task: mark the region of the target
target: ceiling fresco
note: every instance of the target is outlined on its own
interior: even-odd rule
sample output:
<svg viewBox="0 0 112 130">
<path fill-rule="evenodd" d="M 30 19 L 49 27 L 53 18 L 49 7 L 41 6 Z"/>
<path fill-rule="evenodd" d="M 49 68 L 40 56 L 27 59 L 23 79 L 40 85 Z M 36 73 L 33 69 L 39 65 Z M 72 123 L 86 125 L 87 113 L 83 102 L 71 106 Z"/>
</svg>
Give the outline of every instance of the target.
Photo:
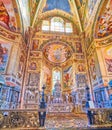
<svg viewBox="0 0 112 130">
<path fill-rule="evenodd" d="M 43 11 L 44 12 L 56 9 L 62 10 L 66 12 L 71 13 L 70 5 L 69 4 L 68 0 L 47 0 L 44 8 Z"/>
<path fill-rule="evenodd" d="M 28 27 L 30 26 L 30 13 L 29 4 L 29 0 L 18 0 L 18 2 L 19 4 L 22 17 L 22 20 L 24 21 L 22 21 L 24 29 L 24 32 L 27 28 Z"/>
<path fill-rule="evenodd" d="M 15 12 L 16 8 L 15 11 L 11 0 L 0 0 L 0 25 L 2 25 L 4 27 L 13 31 L 16 31 L 17 26 Z"/>
<path fill-rule="evenodd" d="M 101 38 L 109 35 L 112 34 L 112 0 L 109 0 L 107 4 L 105 9 L 104 9 L 103 13 L 100 13 L 102 14 L 98 17 L 97 26 L 98 24 L 96 31 L 96 37 Z"/>
<path fill-rule="evenodd" d="M 63 44 L 52 43 L 52 44 L 47 45 L 43 50 L 44 55 L 50 62 L 55 63 L 60 63 L 64 62 L 71 57 L 71 51 L 68 46 L 67 46 Z"/>
</svg>

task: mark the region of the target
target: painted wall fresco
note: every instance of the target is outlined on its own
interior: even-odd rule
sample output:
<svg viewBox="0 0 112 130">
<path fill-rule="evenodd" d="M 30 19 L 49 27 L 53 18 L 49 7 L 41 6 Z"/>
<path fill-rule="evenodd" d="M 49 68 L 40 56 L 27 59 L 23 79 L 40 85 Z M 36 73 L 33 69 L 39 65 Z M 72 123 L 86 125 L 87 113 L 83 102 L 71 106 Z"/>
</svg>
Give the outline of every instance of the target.
<svg viewBox="0 0 112 130">
<path fill-rule="evenodd" d="M 96 80 L 97 76 L 96 78 L 96 70 L 95 61 L 93 57 L 92 57 L 90 61 L 90 66 L 91 78 L 94 80 Z"/>
<path fill-rule="evenodd" d="M 35 51 L 39 50 L 38 49 L 39 44 L 39 40 L 33 40 L 32 46 L 32 50 Z"/>
<path fill-rule="evenodd" d="M 96 37 L 98 37 L 99 38 L 107 36 L 111 34 L 112 34 L 112 0 L 108 0 L 110 1 L 108 2 L 106 8 L 104 10 L 103 14 L 100 15 L 98 19 L 98 23 L 97 32 L 96 31 L 97 35 Z"/>
<path fill-rule="evenodd" d="M 86 80 L 87 82 L 86 75 L 84 74 L 76 74 L 76 83 L 78 88 L 85 87 L 86 85 Z"/>
<path fill-rule="evenodd" d="M 37 63 L 35 61 L 31 61 L 29 64 L 29 70 L 37 70 Z"/>
<path fill-rule="evenodd" d="M 107 72 L 110 74 L 112 74 L 112 46 L 108 47 L 103 51 L 105 52 L 104 55 L 104 59 L 106 64 Z"/>
<path fill-rule="evenodd" d="M 10 46 L 11 45 L 7 44 L 0 42 L 0 73 L 4 73 L 7 65 L 9 53 L 10 51 Z"/>
<path fill-rule="evenodd" d="M 68 88 L 66 89 L 71 88 L 69 87 L 73 85 L 73 71 L 72 66 L 70 66 L 66 68 L 63 70 L 63 88 L 65 89 Z"/>
<path fill-rule="evenodd" d="M 82 46 L 80 42 L 76 42 L 76 53 L 82 53 Z"/>
<path fill-rule="evenodd" d="M 56 9 L 62 10 L 69 13 L 71 12 L 69 2 L 68 0 L 47 0 L 46 4 L 43 10 L 43 12 L 44 12 Z"/>
<path fill-rule="evenodd" d="M 20 56 L 20 57 L 18 69 L 18 78 L 21 78 L 24 72 L 25 59 L 23 55 Z"/>
<path fill-rule="evenodd" d="M 44 74 L 43 73 L 44 77 L 44 82 L 46 85 L 46 87 L 49 87 L 50 90 L 51 82 L 51 70 L 47 67 L 49 66 L 43 66 L 43 70 Z M 49 88 L 47 88 L 47 89 L 48 89 Z"/>
<path fill-rule="evenodd" d="M 89 64 L 90 68 L 89 66 L 90 71 L 90 75 L 91 77 L 92 83 L 96 83 L 96 85 L 94 87 L 100 83 L 100 81 L 98 84 L 98 81 L 102 80 L 101 79 L 101 75 L 99 63 L 97 56 L 97 55 L 95 52 L 92 57 L 91 57 L 89 61 Z"/>
<path fill-rule="evenodd" d="M 29 76 L 29 81 L 28 85 L 31 86 L 37 86 L 35 87 L 39 88 L 40 82 L 40 73 L 39 72 L 37 73 L 30 73 Z"/>
<path fill-rule="evenodd" d="M 12 3 L 12 1 L 10 0 L 0 0 L 0 23 L 1 25 L 14 31 L 16 31 L 17 26 L 15 14 L 14 9 Z"/>
<path fill-rule="evenodd" d="M 80 63 L 80 64 L 77 65 L 77 71 L 80 73 L 82 73 L 86 71 L 86 69 L 85 65 Z"/>
<path fill-rule="evenodd" d="M 61 63 L 65 61 L 71 57 L 71 52 L 69 48 L 65 45 L 61 44 L 60 44 L 55 43 L 48 45 L 45 47 L 43 52 L 45 57 L 50 61 L 56 63 Z"/>
</svg>

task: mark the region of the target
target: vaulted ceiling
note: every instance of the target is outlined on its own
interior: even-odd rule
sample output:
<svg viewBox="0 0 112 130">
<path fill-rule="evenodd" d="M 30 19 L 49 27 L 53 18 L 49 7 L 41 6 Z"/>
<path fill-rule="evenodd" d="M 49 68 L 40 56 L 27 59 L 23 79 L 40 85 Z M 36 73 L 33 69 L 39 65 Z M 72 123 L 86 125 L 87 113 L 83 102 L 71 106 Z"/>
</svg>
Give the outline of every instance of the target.
<svg viewBox="0 0 112 130">
<path fill-rule="evenodd" d="M 74 23 L 74 25 L 76 25 L 79 31 L 79 32 L 83 32 L 85 30 L 90 26 L 93 26 L 99 15 L 100 13 L 101 15 L 102 10 L 101 10 L 107 2 L 112 0 L 106 0 L 108 1 L 103 0 L 0 0 L 0 25 L 7 27 L 5 28 L 10 28 L 10 30 L 18 32 L 25 32 L 28 27 L 31 26 L 35 28 L 38 23 L 39 22 L 48 17 L 55 16 L 60 16 L 68 19 Z M 1 13 L 5 12 L 6 14 L 5 20 L 3 19 L 2 18 L 3 14 Z M 4 9 L 2 8 L 3 6 L 4 8 Z"/>
</svg>

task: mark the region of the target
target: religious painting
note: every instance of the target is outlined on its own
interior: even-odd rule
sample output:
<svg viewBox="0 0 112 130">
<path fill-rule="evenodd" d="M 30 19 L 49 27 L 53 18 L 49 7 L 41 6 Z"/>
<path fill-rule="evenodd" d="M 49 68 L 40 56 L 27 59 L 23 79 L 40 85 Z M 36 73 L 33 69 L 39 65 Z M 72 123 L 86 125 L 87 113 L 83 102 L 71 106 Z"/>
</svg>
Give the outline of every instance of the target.
<svg viewBox="0 0 112 130">
<path fill-rule="evenodd" d="M 29 79 L 28 83 L 29 81 L 28 85 L 31 86 L 37 86 L 35 87 L 39 88 L 40 82 L 40 73 L 39 72 L 37 73 L 30 73 L 29 75 Z"/>
<path fill-rule="evenodd" d="M 35 51 L 37 51 L 38 50 L 39 40 L 33 40 L 32 46 L 32 50 Z"/>
<path fill-rule="evenodd" d="M 44 82 L 48 88 L 49 85 L 50 87 L 51 85 L 51 71 L 49 67 L 48 66 L 44 66 L 43 68 L 44 76 Z"/>
<path fill-rule="evenodd" d="M 110 74 L 112 74 L 112 46 L 108 47 L 102 51 L 106 52 L 104 54 L 104 58 L 106 65 L 107 72 Z"/>
<path fill-rule="evenodd" d="M 76 53 L 82 53 L 82 46 L 80 42 L 76 42 Z"/>
<path fill-rule="evenodd" d="M 93 57 L 92 57 L 90 61 L 90 68 L 91 78 L 94 80 L 96 80 L 96 76 L 97 78 L 96 74 L 96 70 L 95 61 Z"/>
<path fill-rule="evenodd" d="M 104 8 L 104 12 L 100 15 L 98 19 L 98 23 L 97 32 L 96 31 L 97 34 L 98 39 L 99 38 L 107 36 L 111 34 L 112 34 L 112 0 L 109 0 L 107 4 L 105 10 Z"/>
<path fill-rule="evenodd" d="M 52 43 L 52 44 L 46 46 L 43 51 L 45 57 L 50 61 L 54 63 L 60 63 L 64 62 L 71 57 L 71 51 L 69 47 L 63 44 Z"/>
<path fill-rule="evenodd" d="M 14 11 L 13 5 L 11 0 L 0 0 L 0 24 L 5 27 L 8 28 L 9 28 L 13 31 L 15 31 L 17 27 L 16 19 Z"/>
<path fill-rule="evenodd" d="M 37 65 L 35 61 L 31 61 L 29 64 L 29 70 L 37 70 Z"/>
<path fill-rule="evenodd" d="M 80 72 L 85 72 L 85 68 L 84 64 L 78 64 L 77 67 L 77 71 Z"/>
<path fill-rule="evenodd" d="M 70 66 L 66 68 L 63 70 L 63 87 L 66 88 L 71 87 L 73 84 L 73 71 L 72 66 Z"/>
<path fill-rule="evenodd" d="M 86 75 L 84 74 L 76 74 L 76 83 L 78 88 L 83 87 L 87 86 L 86 85 L 86 80 L 87 82 Z"/>
<path fill-rule="evenodd" d="M 70 5 L 68 0 L 62 0 L 64 1 L 60 0 L 47 0 L 43 10 L 43 12 L 50 11 L 56 9 L 62 10 L 68 13 L 71 13 Z"/>
<path fill-rule="evenodd" d="M 9 44 L 1 43 L 0 44 L 0 73 L 4 73 L 7 65 L 9 53 L 10 49 L 10 45 Z"/>
<path fill-rule="evenodd" d="M 20 56 L 20 57 L 18 69 L 18 78 L 21 78 L 24 71 L 24 63 L 25 59 L 23 55 Z"/>
</svg>

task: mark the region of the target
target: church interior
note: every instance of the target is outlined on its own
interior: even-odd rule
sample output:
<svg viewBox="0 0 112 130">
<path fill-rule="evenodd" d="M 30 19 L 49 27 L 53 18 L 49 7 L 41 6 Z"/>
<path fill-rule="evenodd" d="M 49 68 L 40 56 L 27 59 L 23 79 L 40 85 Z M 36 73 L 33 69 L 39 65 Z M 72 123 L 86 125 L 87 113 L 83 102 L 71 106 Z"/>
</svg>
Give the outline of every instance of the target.
<svg viewBox="0 0 112 130">
<path fill-rule="evenodd" d="M 112 127 L 112 0 L 0 0 L 0 128 L 6 129 L 11 128 L 15 130 L 17 128 L 21 128 L 21 130 L 28 129 L 34 130 L 40 127 L 41 121 L 39 113 L 45 113 L 44 118 L 43 129 L 50 130 L 54 130 L 53 128 L 64 130 L 68 128 L 75 130 L 75 128 L 102 127 Z"/>
</svg>

